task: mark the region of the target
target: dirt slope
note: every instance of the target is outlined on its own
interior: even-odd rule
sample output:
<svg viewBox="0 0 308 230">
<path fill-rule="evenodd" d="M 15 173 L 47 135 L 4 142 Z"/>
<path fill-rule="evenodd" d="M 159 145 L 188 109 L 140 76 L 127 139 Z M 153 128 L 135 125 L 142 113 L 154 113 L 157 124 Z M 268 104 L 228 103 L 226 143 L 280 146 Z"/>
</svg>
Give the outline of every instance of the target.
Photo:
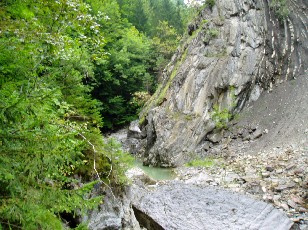
<svg viewBox="0 0 308 230">
<path fill-rule="evenodd" d="M 264 131 L 262 136 L 254 141 L 246 145 L 243 149 L 244 152 L 256 152 L 264 150 L 264 151 L 276 148 L 290 147 L 295 148 L 304 148 L 308 149 L 308 75 L 303 75 L 293 80 L 282 83 L 273 89 L 271 92 L 265 93 L 255 102 L 249 106 L 240 114 L 238 126 L 247 126 L 258 127 L 259 129 Z"/>
</svg>

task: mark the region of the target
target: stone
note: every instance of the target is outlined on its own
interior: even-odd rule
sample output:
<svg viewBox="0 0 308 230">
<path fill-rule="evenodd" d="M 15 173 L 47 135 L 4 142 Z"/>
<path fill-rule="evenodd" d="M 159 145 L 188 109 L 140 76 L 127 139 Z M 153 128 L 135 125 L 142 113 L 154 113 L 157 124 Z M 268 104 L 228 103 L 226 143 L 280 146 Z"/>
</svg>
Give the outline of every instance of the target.
<svg viewBox="0 0 308 230">
<path fill-rule="evenodd" d="M 155 225 L 162 227 L 157 229 L 179 230 L 196 229 L 252 229 L 270 229 L 267 227 L 271 226 L 271 229 L 290 229 L 293 223 L 284 213 L 276 209 L 272 205 L 259 201 L 255 200 L 247 196 L 216 188 L 179 183 L 170 183 L 158 187 L 154 190 L 143 190 L 139 188 L 135 188 L 135 198 L 132 202 L 133 207 L 143 213 L 143 217 L 147 217 L 147 222 L 155 221 Z M 150 230 L 156 229 L 154 228 L 147 228 Z"/>
<path fill-rule="evenodd" d="M 274 168 L 271 166 L 266 166 L 265 169 L 270 172 L 274 171 Z"/>
<path fill-rule="evenodd" d="M 217 133 L 209 134 L 207 137 L 208 140 L 214 143 L 217 143 L 221 141 L 223 137 L 221 133 L 219 132 Z"/>
<path fill-rule="evenodd" d="M 298 196 L 294 195 L 291 196 L 292 201 L 298 204 L 304 205 L 303 204 L 305 203 L 304 199 Z"/>
<path fill-rule="evenodd" d="M 136 120 L 131 122 L 129 127 L 128 130 L 127 134 L 127 138 L 131 138 L 142 139 L 146 137 L 146 133 L 141 131 L 139 125 L 139 120 Z"/>
<path fill-rule="evenodd" d="M 252 182 L 254 183 L 249 183 L 247 187 L 247 191 L 252 194 L 262 194 L 264 193 L 262 189 L 262 188 L 258 182 Z"/>
<path fill-rule="evenodd" d="M 228 182 L 232 182 L 236 180 L 239 180 L 240 178 L 240 176 L 238 174 L 231 171 L 225 173 L 224 181 Z"/>
<path fill-rule="evenodd" d="M 294 168 L 296 166 L 293 164 L 291 164 L 287 166 L 286 169 L 286 170 L 290 170 Z"/>
<path fill-rule="evenodd" d="M 293 181 L 297 183 L 300 183 L 301 180 L 298 178 L 294 178 Z"/>
<path fill-rule="evenodd" d="M 287 203 L 291 208 L 295 209 L 299 208 L 298 207 L 294 201 L 290 200 L 288 200 Z"/>
<path fill-rule="evenodd" d="M 141 230 L 140 226 L 134 215 L 133 211 L 130 206 L 130 195 L 128 189 L 127 192 L 121 197 L 114 196 L 109 190 L 104 197 L 104 202 L 98 208 L 100 209 L 92 210 L 87 218 L 84 218 L 83 222 L 87 223 L 87 225 L 89 230 L 107 229 L 114 230 L 127 229 Z"/>
<path fill-rule="evenodd" d="M 285 203 L 281 203 L 281 206 L 284 210 L 289 211 L 289 206 Z"/>
<path fill-rule="evenodd" d="M 283 169 L 277 169 L 276 172 L 277 174 L 281 174 L 283 171 Z"/>
<path fill-rule="evenodd" d="M 262 177 L 266 178 L 270 177 L 270 174 L 266 172 L 263 172 L 262 175 Z"/>
<path fill-rule="evenodd" d="M 190 184 L 200 184 L 209 183 L 213 181 L 213 178 L 207 174 L 203 172 L 201 174 L 200 172 L 197 176 L 189 178 L 189 179 L 185 181 L 185 183 Z"/>
<path fill-rule="evenodd" d="M 297 185 L 293 182 L 289 182 L 291 183 L 283 184 L 279 184 L 276 188 L 275 186 L 275 191 L 279 192 L 283 192 L 281 191 L 292 188 Z"/>
</svg>

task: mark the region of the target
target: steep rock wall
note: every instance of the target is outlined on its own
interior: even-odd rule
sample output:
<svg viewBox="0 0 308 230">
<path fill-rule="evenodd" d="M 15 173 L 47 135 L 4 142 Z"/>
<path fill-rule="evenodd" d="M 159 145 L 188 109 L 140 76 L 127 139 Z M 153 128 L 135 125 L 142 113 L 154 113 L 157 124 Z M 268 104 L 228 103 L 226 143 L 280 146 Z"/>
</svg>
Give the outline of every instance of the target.
<svg viewBox="0 0 308 230">
<path fill-rule="evenodd" d="M 307 18 L 308 2 L 303 0 L 288 0 L 289 16 L 283 20 L 279 20 L 271 8 L 271 1 L 239 0 L 216 0 L 215 6 L 211 9 L 207 7 L 200 11 L 198 19 L 189 26 L 190 36 L 173 57 L 164 74 L 164 81 L 141 115 L 141 119 L 147 131 L 147 145 L 143 163 L 147 164 L 168 167 L 176 166 L 202 153 L 198 151 L 206 144 L 210 134 L 215 134 L 219 122 L 221 127 L 231 115 L 241 110 L 248 102 L 257 100 L 261 93 L 266 90 L 271 90 L 274 84 L 307 74 L 308 41 Z"/>
</svg>

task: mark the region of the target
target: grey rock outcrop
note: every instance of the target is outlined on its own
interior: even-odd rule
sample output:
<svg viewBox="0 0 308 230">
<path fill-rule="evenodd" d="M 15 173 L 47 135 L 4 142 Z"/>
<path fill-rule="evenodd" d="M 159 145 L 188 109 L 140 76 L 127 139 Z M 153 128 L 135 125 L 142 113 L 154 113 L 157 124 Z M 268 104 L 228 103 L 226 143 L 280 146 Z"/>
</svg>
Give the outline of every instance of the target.
<svg viewBox="0 0 308 230">
<path fill-rule="evenodd" d="M 206 149 L 209 144 L 208 135 L 219 126 L 224 126 L 233 114 L 242 110 L 247 103 L 257 100 L 264 90 L 271 90 L 274 84 L 283 81 L 292 79 L 304 74 L 305 79 L 307 72 L 308 44 L 307 15 L 308 2 L 301 0 L 288 1 L 289 15 L 283 20 L 279 20 L 274 11 L 270 8 L 271 2 L 267 0 L 260 1 L 248 0 L 243 1 L 233 0 L 228 1 L 216 0 L 213 9 L 205 8 L 200 12 L 199 17 L 190 28 L 190 36 L 173 57 L 166 69 L 163 83 L 146 107 L 141 115 L 147 134 L 146 151 L 144 155 L 144 164 L 167 167 L 173 167 L 181 164 L 200 154 L 200 149 Z M 257 133 L 255 138 L 259 137 L 262 133 Z"/>
<path fill-rule="evenodd" d="M 93 230 L 141 230 L 138 222 L 135 217 L 134 213 L 131 207 L 131 199 L 130 188 L 126 188 L 126 191 L 120 196 L 115 196 L 109 191 L 107 192 L 105 198 L 104 196 L 103 204 L 99 205 L 98 209 L 92 210 L 88 217 L 82 221 L 89 223 L 88 224 L 88 229 Z"/>
<path fill-rule="evenodd" d="M 127 171 L 127 176 L 132 180 L 133 184 L 126 187 L 124 193 L 120 196 L 114 196 L 111 192 L 107 191 L 104 199 L 104 203 L 100 205 L 98 209 L 91 212 L 87 219 L 82 220 L 88 223 L 88 228 L 95 230 L 136 230 L 140 229 L 155 230 L 159 230 L 214 229 L 244 229 L 250 230 L 255 229 L 262 230 L 269 229 L 286 230 L 290 229 L 293 223 L 283 212 L 275 208 L 271 205 L 255 199 L 243 194 L 235 193 L 231 191 L 216 187 L 212 187 L 203 183 L 196 183 L 196 180 L 192 181 L 188 180 L 182 181 L 178 180 L 168 181 L 154 182 L 150 178 L 139 169 L 134 168 Z M 199 178 L 195 178 L 200 182 Z"/>
<path fill-rule="evenodd" d="M 137 219 L 143 223 L 148 230 L 159 229 L 177 230 L 198 229 L 225 229 L 250 230 L 254 229 L 263 230 L 268 229 L 289 230 L 293 224 L 284 213 L 276 209 L 272 205 L 259 201 L 255 200 L 244 195 L 233 193 L 231 191 L 210 187 L 205 187 L 177 182 L 164 185 L 160 185 L 151 190 L 146 190 L 139 187 L 133 188 L 135 196 L 134 200 L 132 200 L 132 204 L 137 215 Z"/>
</svg>

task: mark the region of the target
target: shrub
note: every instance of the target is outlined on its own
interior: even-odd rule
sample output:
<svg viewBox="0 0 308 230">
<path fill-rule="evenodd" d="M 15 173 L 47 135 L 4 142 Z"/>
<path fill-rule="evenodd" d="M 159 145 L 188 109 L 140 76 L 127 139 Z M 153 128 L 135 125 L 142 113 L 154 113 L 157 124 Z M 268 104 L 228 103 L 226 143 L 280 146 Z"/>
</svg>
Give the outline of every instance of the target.
<svg viewBox="0 0 308 230">
<path fill-rule="evenodd" d="M 211 8 L 215 5 L 215 0 L 206 0 L 205 4 Z"/>
<path fill-rule="evenodd" d="M 224 129 L 227 128 L 227 122 L 231 119 L 232 115 L 227 109 L 219 110 L 221 109 L 217 106 L 219 105 L 214 105 L 213 112 L 211 116 L 212 120 L 215 122 L 216 128 L 220 129 Z"/>
<path fill-rule="evenodd" d="M 270 5 L 271 8 L 273 9 L 279 20 L 283 20 L 284 19 L 289 15 L 289 11 L 287 5 L 286 0 L 273 0 Z"/>
</svg>

